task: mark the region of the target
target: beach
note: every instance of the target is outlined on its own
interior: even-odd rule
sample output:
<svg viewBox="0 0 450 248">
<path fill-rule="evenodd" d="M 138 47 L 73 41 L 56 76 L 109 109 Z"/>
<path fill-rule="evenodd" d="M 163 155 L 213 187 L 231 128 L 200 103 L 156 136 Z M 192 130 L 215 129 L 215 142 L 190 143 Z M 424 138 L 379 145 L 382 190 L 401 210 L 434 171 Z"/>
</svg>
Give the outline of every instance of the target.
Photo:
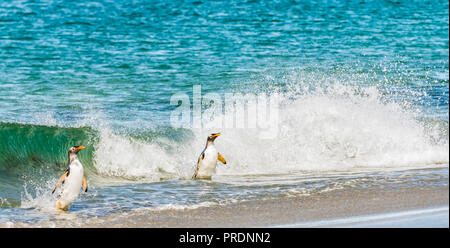
<svg viewBox="0 0 450 248">
<path fill-rule="evenodd" d="M 104 224 L 85 225 L 89 227 L 205 227 L 289 227 L 290 223 L 294 228 L 296 223 L 307 222 L 328 219 L 340 218 L 371 214 L 382 213 L 425 208 L 445 205 L 448 207 L 449 202 L 448 195 L 448 187 L 439 187 L 437 188 L 413 188 L 397 190 L 387 190 L 373 189 L 326 193 L 315 196 L 286 198 L 261 201 L 253 201 L 216 207 L 200 208 L 191 210 L 149 211 L 141 210 L 123 217 L 116 216 L 104 219 Z M 309 227 L 305 225 L 301 227 Z"/>
<path fill-rule="evenodd" d="M 69 213 L 59 213 L 59 217 L 50 222 L 40 222 L 30 225 L 23 223 L 10 224 L 10 227 L 54 227 L 123 228 L 206 228 L 228 227 L 230 228 L 255 227 L 303 228 L 318 227 L 368 227 L 379 227 L 376 222 L 370 222 L 373 217 L 366 220 L 369 215 L 383 214 L 389 216 L 382 218 L 377 218 L 384 221 L 391 220 L 394 222 L 380 227 L 448 227 L 448 218 L 446 224 L 442 219 L 438 222 L 428 222 L 424 221 L 402 225 L 412 219 L 394 219 L 400 214 L 392 214 L 400 212 L 415 211 L 408 216 L 416 217 L 421 215 L 427 218 L 426 213 L 439 213 L 443 218 L 448 217 L 449 190 L 448 186 L 385 188 L 375 187 L 346 190 L 339 190 L 299 197 L 289 197 L 266 200 L 251 200 L 238 203 L 216 206 L 189 208 L 189 207 L 172 210 L 139 209 L 123 213 L 96 218 L 79 219 Z M 356 217 L 361 220 L 350 220 Z M 435 207 L 436 211 L 429 211 Z M 3 227 L 9 226 L 4 223 Z"/>
</svg>

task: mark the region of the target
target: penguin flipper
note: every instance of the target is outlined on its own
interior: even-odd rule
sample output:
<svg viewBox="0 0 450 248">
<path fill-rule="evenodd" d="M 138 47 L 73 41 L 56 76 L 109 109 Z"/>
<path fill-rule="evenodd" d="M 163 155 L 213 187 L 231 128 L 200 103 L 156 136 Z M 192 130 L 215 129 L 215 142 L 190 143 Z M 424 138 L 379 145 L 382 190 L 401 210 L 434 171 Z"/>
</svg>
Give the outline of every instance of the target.
<svg viewBox="0 0 450 248">
<path fill-rule="evenodd" d="M 53 194 L 59 185 L 59 184 L 64 183 L 65 178 L 68 176 L 69 172 L 69 170 L 66 170 L 61 177 L 60 177 L 53 190 L 52 193 Z"/>
<path fill-rule="evenodd" d="M 218 160 L 222 162 L 224 164 L 226 164 L 226 161 L 224 157 L 219 153 L 218 156 Z"/>
<path fill-rule="evenodd" d="M 192 179 L 196 179 L 199 168 L 200 162 L 204 159 L 205 155 L 204 151 L 203 151 L 198 160 L 197 164 L 196 169 L 193 176 L 192 175 Z"/>
<path fill-rule="evenodd" d="M 88 191 L 88 186 L 86 178 L 83 176 L 82 183 L 85 193 L 86 192 Z"/>
</svg>

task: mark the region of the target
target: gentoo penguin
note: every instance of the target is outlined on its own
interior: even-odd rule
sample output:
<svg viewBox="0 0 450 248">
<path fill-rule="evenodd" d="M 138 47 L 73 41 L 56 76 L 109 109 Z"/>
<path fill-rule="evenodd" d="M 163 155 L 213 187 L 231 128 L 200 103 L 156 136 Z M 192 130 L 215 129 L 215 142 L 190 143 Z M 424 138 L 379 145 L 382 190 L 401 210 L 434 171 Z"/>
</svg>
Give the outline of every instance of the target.
<svg viewBox="0 0 450 248">
<path fill-rule="evenodd" d="M 56 184 L 54 189 L 52 193 L 54 193 L 59 184 L 62 184 L 62 192 L 59 196 L 59 198 L 56 203 L 56 208 L 58 209 L 67 210 L 69 204 L 75 200 L 78 196 L 80 192 L 82 185 L 86 193 L 88 189 L 88 185 L 84 174 L 83 166 L 78 159 L 77 154 L 80 150 L 86 148 L 82 145 L 83 146 L 75 146 L 69 149 L 68 154 L 69 161 L 68 162 L 68 166 L 66 170 L 60 178 Z"/>
<path fill-rule="evenodd" d="M 207 139 L 206 145 L 199 157 L 198 160 L 195 172 L 192 178 L 195 179 L 210 179 L 216 168 L 217 162 L 219 160 L 224 164 L 226 164 L 226 161 L 223 156 L 219 153 L 217 151 L 214 144 L 214 140 L 221 134 L 219 133 L 212 133 Z"/>
</svg>

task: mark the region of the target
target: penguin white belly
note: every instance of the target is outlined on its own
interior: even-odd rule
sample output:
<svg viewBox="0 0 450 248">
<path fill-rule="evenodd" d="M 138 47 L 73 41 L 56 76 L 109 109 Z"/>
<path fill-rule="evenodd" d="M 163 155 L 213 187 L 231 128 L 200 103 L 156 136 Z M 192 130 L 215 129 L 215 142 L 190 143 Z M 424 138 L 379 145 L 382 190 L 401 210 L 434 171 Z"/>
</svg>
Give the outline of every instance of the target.
<svg viewBox="0 0 450 248">
<path fill-rule="evenodd" d="M 63 207 L 67 206 L 77 198 L 80 192 L 82 186 L 83 172 L 84 174 L 83 168 L 81 164 L 78 160 L 72 162 L 70 166 L 70 170 L 69 175 L 65 179 L 61 196 L 59 200 L 61 207 Z"/>
<path fill-rule="evenodd" d="M 204 152 L 204 157 L 202 161 L 200 161 L 199 168 L 197 175 L 197 178 L 211 178 L 211 177 L 215 171 L 218 159 L 218 153 L 215 147 L 213 146 L 209 146 Z"/>
</svg>

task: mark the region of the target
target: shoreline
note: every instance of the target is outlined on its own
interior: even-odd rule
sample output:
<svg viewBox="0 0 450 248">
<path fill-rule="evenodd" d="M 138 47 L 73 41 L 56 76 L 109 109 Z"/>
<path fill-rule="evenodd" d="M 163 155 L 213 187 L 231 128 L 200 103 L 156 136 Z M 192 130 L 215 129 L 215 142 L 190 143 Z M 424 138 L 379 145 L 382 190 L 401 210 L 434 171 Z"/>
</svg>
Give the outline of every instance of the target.
<svg viewBox="0 0 450 248">
<path fill-rule="evenodd" d="M 333 219 L 328 219 L 308 222 L 304 222 L 293 224 L 273 226 L 279 228 L 360 228 L 449 228 L 449 205 L 445 205 L 441 206 L 395 212 L 382 213 Z"/>
<path fill-rule="evenodd" d="M 310 196 L 289 197 L 276 199 L 243 202 L 220 206 L 203 207 L 195 209 L 181 210 L 143 211 L 137 211 L 133 214 L 116 220 L 110 217 L 106 219 L 104 224 L 92 226 L 96 227 L 105 227 L 106 223 L 119 227 L 268 227 L 276 225 L 290 224 L 327 219 L 349 217 L 362 215 L 393 212 L 439 206 L 449 205 L 449 194 L 448 187 L 441 186 L 439 187 L 412 187 L 396 189 L 382 189 L 378 188 L 337 190 Z"/>
<path fill-rule="evenodd" d="M 139 209 L 102 217 L 84 218 L 75 217 L 67 218 L 59 218 L 53 221 L 30 224 L 14 223 L 13 227 L 49 227 L 116 228 L 218 228 L 237 227 L 241 228 L 252 227 L 313 227 L 318 225 L 306 224 L 323 221 L 332 221 L 336 219 L 345 219 L 370 215 L 383 215 L 408 211 L 420 211 L 424 209 L 437 207 L 444 208 L 449 205 L 449 189 L 447 184 L 438 186 L 413 186 L 394 188 L 379 187 L 361 188 L 352 188 L 305 196 L 300 196 L 263 200 L 254 200 L 222 205 L 218 205 L 188 209 L 167 209 L 163 210 L 147 209 Z M 319 225 L 319 227 L 326 227 L 334 225 Z M 443 214 L 449 214 L 444 210 Z"/>
</svg>

